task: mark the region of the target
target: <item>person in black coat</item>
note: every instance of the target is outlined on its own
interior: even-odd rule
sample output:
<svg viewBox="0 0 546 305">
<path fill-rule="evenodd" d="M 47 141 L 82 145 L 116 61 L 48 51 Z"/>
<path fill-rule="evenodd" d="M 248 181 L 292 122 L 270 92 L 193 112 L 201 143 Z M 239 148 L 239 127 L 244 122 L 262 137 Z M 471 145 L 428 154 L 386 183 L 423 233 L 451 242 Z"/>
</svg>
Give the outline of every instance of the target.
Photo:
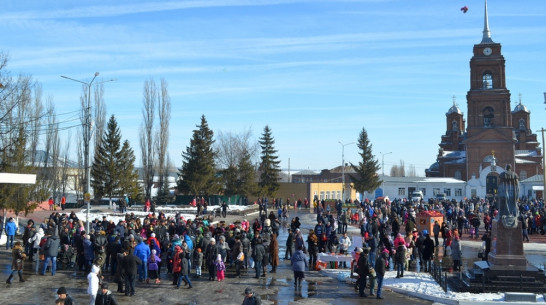
<svg viewBox="0 0 546 305">
<path fill-rule="evenodd" d="M 128 295 L 135 296 L 135 288 L 136 276 L 138 269 L 138 265 L 144 264 L 139 257 L 135 256 L 131 251 L 125 250 L 126 254 L 122 262 L 122 273 L 125 280 L 125 295 L 128 296 Z"/>
<path fill-rule="evenodd" d="M 359 249 L 358 252 L 361 252 L 359 258 L 357 262 L 357 272 L 359 276 L 358 281 L 359 293 L 360 297 L 367 297 L 367 295 L 364 291 L 366 287 L 367 277 L 369 273 L 368 250 L 367 248 L 363 249 Z"/>
<path fill-rule="evenodd" d="M 375 267 L 377 286 L 376 298 L 379 299 L 383 299 L 382 295 L 381 297 L 382 291 L 383 281 L 386 270 L 386 269 L 388 262 L 388 257 L 387 253 L 383 252 L 382 252 L 375 262 Z"/>
<path fill-rule="evenodd" d="M 118 304 L 114 297 L 114 295 L 108 289 L 108 285 L 107 283 L 103 283 L 102 285 L 101 283 L 101 288 L 98 293 L 95 300 L 95 305 L 116 305 Z"/>
<path fill-rule="evenodd" d="M 206 265 L 208 266 L 209 276 L 209 281 L 213 281 L 215 280 L 216 272 L 215 262 L 218 254 L 218 247 L 216 246 L 216 242 L 215 238 L 211 238 L 209 243 L 206 248 L 205 253 Z"/>
<path fill-rule="evenodd" d="M 293 252 L 293 248 L 294 234 L 292 230 L 290 229 L 288 229 L 288 236 L 286 242 L 286 250 L 284 259 L 291 259 Z"/>
<path fill-rule="evenodd" d="M 425 235 L 425 240 L 423 243 L 423 259 L 425 263 L 425 272 L 430 272 L 431 268 L 432 261 L 434 258 L 435 243 L 434 243 L 427 231 Z"/>
</svg>

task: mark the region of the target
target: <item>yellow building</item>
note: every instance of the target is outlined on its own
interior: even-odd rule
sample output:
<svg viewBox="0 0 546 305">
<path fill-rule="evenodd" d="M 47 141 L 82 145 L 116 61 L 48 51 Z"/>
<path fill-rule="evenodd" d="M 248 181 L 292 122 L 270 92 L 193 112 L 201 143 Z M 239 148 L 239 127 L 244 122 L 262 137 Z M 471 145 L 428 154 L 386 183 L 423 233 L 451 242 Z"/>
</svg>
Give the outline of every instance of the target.
<svg viewBox="0 0 546 305">
<path fill-rule="evenodd" d="M 286 199 L 290 199 L 290 202 L 307 199 L 312 202 L 315 197 L 319 200 L 340 200 L 343 198 L 342 193 L 343 183 L 326 183 L 314 182 L 312 183 L 280 183 L 280 187 L 276 195 L 277 198 L 282 198 L 284 203 Z M 346 193 L 346 197 L 353 200 L 356 199 L 356 192 L 352 184 L 353 183 L 346 183 L 345 191 Z"/>
</svg>

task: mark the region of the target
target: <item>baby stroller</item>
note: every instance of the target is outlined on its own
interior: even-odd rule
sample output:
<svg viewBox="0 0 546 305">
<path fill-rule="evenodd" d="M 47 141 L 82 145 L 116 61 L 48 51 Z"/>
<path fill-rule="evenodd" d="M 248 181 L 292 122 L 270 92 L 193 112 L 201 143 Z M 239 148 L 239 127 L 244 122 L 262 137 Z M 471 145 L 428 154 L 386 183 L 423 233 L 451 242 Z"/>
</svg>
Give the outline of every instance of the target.
<svg viewBox="0 0 546 305">
<path fill-rule="evenodd" d="M 222 210 L 221 208 L 217 208 L 215 209 L 214 210 L 214 215 L 215 219 L 217 217 L 221 217 L 222 215 Z"/>
<path fill-rule="evenodd" d="M 75 265 L 76 253 L 76 249 L 73 247 L 69 245 L 62 245 L 58 257 L 57 256 L 58 266 L 64 269 L 73 268 Z"/>
</svg>

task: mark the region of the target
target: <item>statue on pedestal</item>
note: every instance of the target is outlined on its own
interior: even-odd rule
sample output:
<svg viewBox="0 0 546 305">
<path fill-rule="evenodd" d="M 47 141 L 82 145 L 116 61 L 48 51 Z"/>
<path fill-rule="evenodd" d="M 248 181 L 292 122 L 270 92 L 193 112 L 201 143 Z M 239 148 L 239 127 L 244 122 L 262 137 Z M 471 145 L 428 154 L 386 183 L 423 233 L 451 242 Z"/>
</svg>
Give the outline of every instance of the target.
<svg viewBox="0 0 546 305">
<path fill-rule="evenodd" d="M 518 220 L 518 210 L 516 202 L 519 196 L 519 176 L 511 170 L 511 166 L 507 164 L 504 172 L 500 174 L 500 181 L 498 189 L 498 196 L 497 207 L 499 212 L 496 219 L 500 220 L 505 228 L 517 228 Z"/>
</svg>

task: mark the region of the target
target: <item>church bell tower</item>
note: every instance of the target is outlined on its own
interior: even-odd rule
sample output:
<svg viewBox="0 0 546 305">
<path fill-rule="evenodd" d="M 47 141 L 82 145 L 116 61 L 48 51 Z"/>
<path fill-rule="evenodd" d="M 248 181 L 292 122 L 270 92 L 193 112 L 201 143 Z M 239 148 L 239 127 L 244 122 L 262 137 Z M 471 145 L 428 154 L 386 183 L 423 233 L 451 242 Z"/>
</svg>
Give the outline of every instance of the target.
<svg viewBox="0 0 546 305">
<path fill-rule="evenodd" d="M 501 44 L 493 42 L 489 29 L 487 7 L 487 1 L 485 7 L 483 36 L 481 42 L 473 46 L 473 56 L 470 61 L 470 89 L 467 93 L 467 136 L 465 141 L 467 162 L 466 178 L 467 182 L 472 176 L 478 177 L 482 167 L 488 166 L 491 158 L 491 151 L 495 151 L 495 157 L 500 165 L 510 164 L 514 169 L 515 146 L 516 140 L 513 127 L 510 103 L 510 91 L 506 88 L 505 65 L 505 60 L 501 52 Z"/>
</svg>

